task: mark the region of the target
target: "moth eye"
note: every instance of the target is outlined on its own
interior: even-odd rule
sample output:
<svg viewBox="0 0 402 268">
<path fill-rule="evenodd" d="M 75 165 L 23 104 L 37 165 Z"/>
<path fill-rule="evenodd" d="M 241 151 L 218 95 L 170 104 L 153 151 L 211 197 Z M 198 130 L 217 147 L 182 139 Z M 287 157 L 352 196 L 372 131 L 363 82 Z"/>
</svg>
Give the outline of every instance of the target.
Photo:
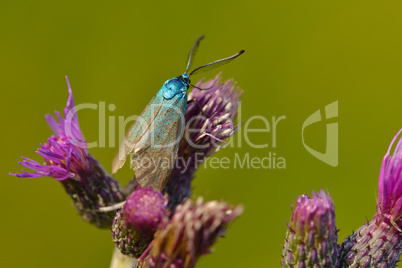
<svg viewBox="0 0 402 268">
<path fill-rule="evenodd" d="M 169 87 L 167 91 L 166 89 L 163 93 L 163 97 L 166 99 L 170 99 L 174 97 L 175 95 L 174 91 L 172 91 Z"/>
<path fill-rule="evenodd" d="M 176 91 L 180 88 L 181 84 L 180 82 L 176 81 L 170 81 L 168 85 L 168 89 L 173 90 L 171 91 Z"/>
</svg>

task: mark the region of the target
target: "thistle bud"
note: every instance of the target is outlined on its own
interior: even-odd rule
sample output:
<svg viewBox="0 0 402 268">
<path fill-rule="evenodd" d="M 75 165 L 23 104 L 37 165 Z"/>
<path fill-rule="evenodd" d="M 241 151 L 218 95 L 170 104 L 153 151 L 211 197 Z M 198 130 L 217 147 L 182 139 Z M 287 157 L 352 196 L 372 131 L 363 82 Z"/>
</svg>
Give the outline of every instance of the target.
<svg viewBox="0 0 402 268">
<path fill-rule="evenodd" d="M 216 241 L 220 237 L 226 232 L 229 223 L 243 213 L 243 206 L 233 206 L 224 202 L 212 201 L 204 203 L 203 199 L 199 198 L 195 204 L 191 200 L 187 200 L 178 206 L 171 220 L 160 227 L 156 233 L 150 249 L 150 255 L 144 256 L 139 260 L 138 267 L 150 268 L 165 267 L 172 267 L 179 268 L 194 267 L 200 257 L 205 254 L 210 253 L 211 247 Z"/>
<path fill-rule="evenodd" d="M 112 236 L 116 247 L 124 254 L 129 256 L 138 258 L 144 251 L 152 240 L 155 232 L 166 214 L 165 200 L 161 193 L 153 190 L 151 186 L 144 188 L 139 188 L 132 193 L 127 199 L 122 209 L 118 211 L 114 220 L 112 228 Z"/>
<path fill-rule="evenodd" d="M 333 203 L 329 195 L 321 190 L 320 194 L 314 191 L 311 198 L 304 194 L 297 198 L 295 209 L 292 214 L 286 235 L 282 256 L 282 267 L 323 267 L 327 268 L 336 267 L 337 263 L 337 231 L 335 219 L 335 213 Z"/>
</svg>

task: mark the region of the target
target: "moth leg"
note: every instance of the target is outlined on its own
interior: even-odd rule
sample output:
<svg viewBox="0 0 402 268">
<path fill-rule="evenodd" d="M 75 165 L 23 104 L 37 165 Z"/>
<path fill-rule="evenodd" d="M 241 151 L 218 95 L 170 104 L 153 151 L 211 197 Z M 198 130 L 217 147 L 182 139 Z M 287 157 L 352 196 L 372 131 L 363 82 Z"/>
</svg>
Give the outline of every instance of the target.
<svg viewBox="0 0 402 268">
<path fill-rule="evenodd" d="M 202 91 L 203 90 L 209 90 L 211 89 L 216 85 L 214 84 L 211 86 L 207 88 L 201 88 L 192 84 L 189 85 L 195 88 L 197 88 L 197 89 Z M 219 82 L 219 86 L 224 84 L 223 83 L 223 82 Z"/>
<path fill-rule="evenodd" d="M 226 144 L 226 141 L 224 140 L 222 140 L 218 138 L 211 134 L 205 132 L 202 134 L 206 134 L 205 135 L 210 137 L 220 142 L 222 142 Z"/>
<path fill-rule="evenodd" d="M 111 206 L 103 207 L 98 208 L 98 211 L 101 212 L 108 212 L 120 209 L 121 208 L 122 208 L 125 203 L 125 201 L 118 203 Z"/>
<path fill-rule="evenodd" d="M 206 115 L 203 110 L 202 106 L 200 104 L 197 100 L 198 99 L 192 98 L 194 99 L 188 100 L 187 104 L 189 104 L 195 101 L 198 106 L 199 107 L 201 112 L 205 117 L 210 118 L 211 116 Z"/>
<path fill-rule="evenodd" d="M 206 132 L 203 132 L 203 134 L 213 139 L 223 143 L 222 147 L 223 146 L 226 145 L 226 144 L 228 140 L 229 139 L 223 140 L 222 140 L 211 134 Z M 237 128 L 237 125 L 233 130 L 234 132 Z"/>
</svg>

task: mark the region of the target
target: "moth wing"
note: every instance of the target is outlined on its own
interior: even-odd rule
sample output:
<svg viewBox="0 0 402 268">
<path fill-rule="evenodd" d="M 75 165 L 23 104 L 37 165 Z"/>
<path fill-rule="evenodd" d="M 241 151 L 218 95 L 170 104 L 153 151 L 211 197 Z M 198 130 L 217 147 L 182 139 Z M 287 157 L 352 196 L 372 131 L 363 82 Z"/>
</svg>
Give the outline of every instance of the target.
<svg viewBox="0 0 402 268">
<path fill-rule="evenodd" d="M 119 150 L 112 162 L 112 173 L 116 173 L 124 164 L 128 155 L 136 148 L 138 143 L 143 136 L 143 135 L 147 133 L 148 129 L 155 118 L 158 114 L 160 106 L 161 105 L 157 105 L 163 101 L 162 88 L 153 98 L 148 104 L 139 117 L 133 124 L 130 128 L 120 145 Z"/>
<path fill-rule="evenodd" d="M 131 165 L 135 172 L 136 181 L 143 187 L 148 186 L 152 186 L 155 191 L 162 191 L 166 184 L 175 162 L 179 144 L 183 133 L 185 121 L 185 111 L 187 103 L 187 94 L 179 94 L 169 100 L 164 99 L 158 108 L 158 114 L 154 118 L 147 131 L 147 133 L 142 136 L 133 152 L 131 160 Z"/>
</svg>

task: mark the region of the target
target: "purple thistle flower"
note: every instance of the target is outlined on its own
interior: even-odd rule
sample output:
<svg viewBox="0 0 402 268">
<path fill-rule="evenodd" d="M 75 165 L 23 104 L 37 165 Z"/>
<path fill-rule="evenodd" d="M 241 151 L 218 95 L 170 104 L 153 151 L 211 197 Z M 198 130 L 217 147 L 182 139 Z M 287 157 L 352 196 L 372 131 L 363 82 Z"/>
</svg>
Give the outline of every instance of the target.
<svg viewBox="0 0 402 268">
<path fill-rule="evenodd" d="M 140 259 L 138 260 L 137 267 L 146 268 L 169 267 L 167 268 L 183 268 L 194 267 L 198 260 L 202 255 L 210 253 L 210 248 L 216 241 L 220 237 L 226 232 L 229 223 L 243 213 L 243 206 L 233 206 L 221 201 L 212 201 L 204 203 L 203 198 L 198 198 L 195 204 L 190 200 L 187 200 L 178 206 L 170 221 L 166 221 L 160 226 L 150 246 Z"/>
<path fill-rule="evenodd" d="M 377 211 L 372 220 L 361 227 L 344 241 L 340 249 L 340 259 L 341 263 L 340 267 L 373 267 L 394 268 L 399 260 L 402 249 L 402 179 L 402 138 L 397 143 L 393 155 L 391 155 L 391 149 L 402 130 L 400 130 L 393 140 L 383 160 L 380 172 L 378 188 L 379 192 L 377 204 Z"/>
<path fill-rule="evenodd" d="M 186 124 L 186 128 L 184 136 L 180 143 L 175 167 L 171 174 L 165 190 L 170 197 L 169 206 L 172 210 L 185 199 L 191 197 L 191 182 L 193 178 L 195 170 L 201 165 L 204 159 L 216 152 L 224 145 L 224 140 L 232 136 L 236 132 L 236 127 L 233 122 L 238 110 L 241 91 L 232 79 L 227 80 L 222 84 L 220 74 L 218 74 L 214 79 L 204 82 L 203 78 L 195 85 L 200 88 L 208 88 L 208 90 L 201 90 L 194 88 L 188 97 L 189 101 L 193 99 L 197 100 L 188 104 L 185 118 Z"/>
<path fill-rule="evenodd" d="M 127 199 L 122 209 L 117 214 L 114 220 L 112 228 L 112 236 L 116 247 L 124 254 L 129 256 L 138 258 L 144 251 L 152 240 L 155 232 L 166 215 L 166 202 L 162 194 L 153 190 L 151 186 L 144 188 L 139 188 L 132 193 Z"/>
<path fill-rule="evenodd" d="M 313 192 L 311 199 L 305 194 L 298 197 L 289 223 L 282 254 L 282 267 L 298 267 L 302 268 L 311 267 L 321 267 L 325 268 L 336 267 L 338 254 L 337 247 L 337 231 L 335 217 L 334 205 L 331 197 L 321 190 L 321 193 Z"/>
<path fill-rule="evenodd" d="M 59 122 L 59 124 L 54 117 L 49 114 L 44 115 L 49 126 L 54 133 L 48 140 L 48 143 L 44 143 L 36 152 L 44 158 L 45 163 L 41 164 L 31 159 L 23 157 L 24 161 L 19 162 L 22 166 L 37 171 L 35 172 L 27 172 L 22 169 L 22 174 L 10 174 L 19 177 L 35 178 L 40 177 L 50 176 L 60 181 L 70 178 L 75 178 L 79 170 L 89 168 L 87 144 L 83 137 L 82 133 L 79 126 L 74 104 L 72 92 L 68 79 L 66 77 L 68 85 L 69 97 L 64 112 L 64 119 L 58 111 L 54 111 Z"/>
<path fill-rule="evenodd" d="M 379 189 L 377 207 L 377 214 L 384 218 L 388 218 L 401 229 L 402 227 L 402 188 L 402 139 L 399 140 L 392 156 L 391 151 L 393 145 L 402 131 L 402 128 L 392 141 L 383 160 L 380 172 L 378 187 Z"/>
<path fill-rule="evenodd" d="M 53 135 L 49 138 L 47 143 L 41 144 L 40 148 L 36 152 L 44 158 L 44 163 L 41 164 L 31 159 L 23 157 L 25 160 L 18 162 L 24 167 L 34 170 L 36 172 L 28 172 L 22 169 L 22 174 L 9 174 L 18 177 L 33 178 L 49 176 L 61 182 L 67 192 L 71 197 L 76 207 L 83 219 L 98 226 L 103 228 L 110 227 L 114 216 L 113 212 L 101 212 L 97 211 L 98 208 L 115 204 L 124 200 L 124 196 L 123 191 L 119 183 L 109 175 L 105 171 L 93 156 L 88 153 L 87 143 L 84 138 L 80 128 L 74 104 L 72 91 L 68 80 L 66 76 L 68 86 L 69 96 L 64 112 L 64 118 L 59 112 L 55 112 L 57 120 L 48 113 L 45 118 L 55 135 Z"/>
</svg>

